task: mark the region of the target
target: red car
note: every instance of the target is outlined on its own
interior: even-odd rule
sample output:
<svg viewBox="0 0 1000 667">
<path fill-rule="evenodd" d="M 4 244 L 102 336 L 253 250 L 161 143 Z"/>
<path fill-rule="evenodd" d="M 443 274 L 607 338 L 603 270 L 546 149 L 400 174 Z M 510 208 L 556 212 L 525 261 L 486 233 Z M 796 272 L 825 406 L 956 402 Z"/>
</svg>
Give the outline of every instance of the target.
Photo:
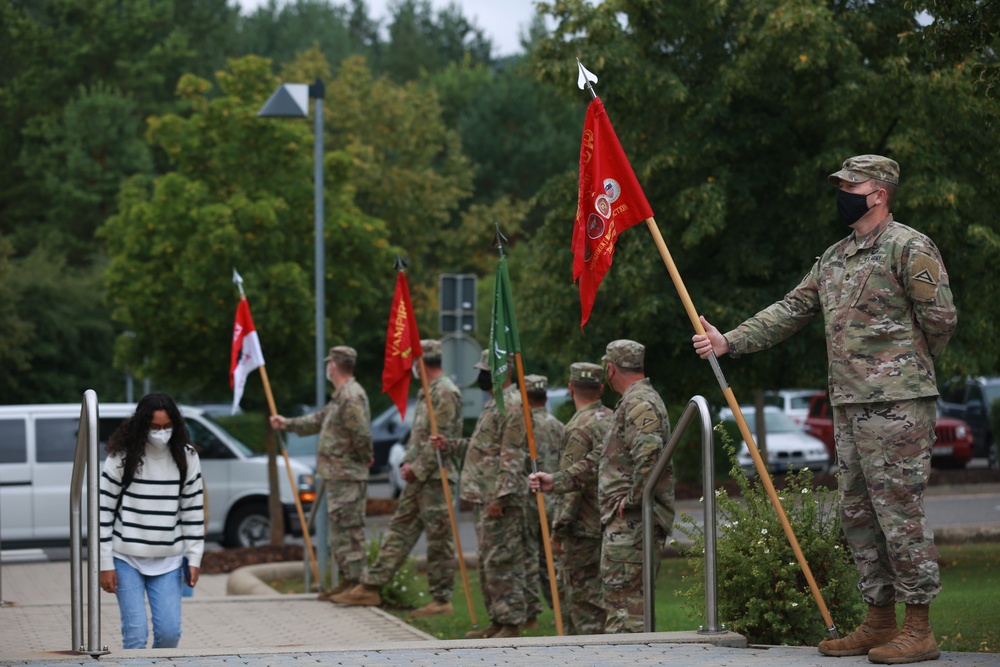
<svg viewBox="0 0 1000 667">
<path fill-rule="evenodd" d="M 973 455 L 973 438 L 971 429 L 965 421 L 941 415 L 939 410 L 935 428 L 937 438 L 932 450 L 932 466 L 942 468 L 964 468 Z M 827 448 L 832 461 L 836 461 L 832 415 L 828 397 L 825 392 L 819 392 L 811 399 L 808 417 L 805 424 L 807 432 L 821 440 Z"/>
</svg>

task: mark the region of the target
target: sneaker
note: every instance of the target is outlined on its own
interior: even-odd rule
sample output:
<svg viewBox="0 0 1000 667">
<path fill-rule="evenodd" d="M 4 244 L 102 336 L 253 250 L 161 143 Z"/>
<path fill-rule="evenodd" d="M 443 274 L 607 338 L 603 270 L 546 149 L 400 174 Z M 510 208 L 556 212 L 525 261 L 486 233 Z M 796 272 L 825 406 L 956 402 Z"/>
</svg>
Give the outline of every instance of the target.
<svg viewBox="0 0 1000 667">
<path fill-rule="evenodd" d="M 378 589 L 370 588 L 364 584 L 359 584 L 351 589 L 331 597 L 330 601 L 334 603 L 352 606 L 377 606 L 381 604 L 381 599 Z"/>
<path fill-rule="evenodd" d="M 423 617 L 448 614 L 454 614 L 454 610 L 450 601 L 445 602 L 434 600 L 432 602 L 412 612 L 412 617 Z"/>
</svg>

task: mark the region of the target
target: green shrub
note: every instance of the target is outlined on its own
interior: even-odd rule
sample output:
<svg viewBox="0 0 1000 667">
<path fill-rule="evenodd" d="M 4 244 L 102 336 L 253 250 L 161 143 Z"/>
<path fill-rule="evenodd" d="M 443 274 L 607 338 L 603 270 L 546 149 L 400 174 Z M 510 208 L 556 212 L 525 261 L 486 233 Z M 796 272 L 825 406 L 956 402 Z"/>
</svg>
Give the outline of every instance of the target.
<svg viewBox="0 0 1000 667">
<path fill-rule="evenodd" d="M 731 498 L 723 488 L 716 491 L 718 608 L 720 621 L 748 638 L 751 643 L 779 645 L 814 645 L 829 636 L 817 604 L 761 481 L 744 477 L 737 464 L 732 440 L 723 428 L 715 427 L 732 468 L 731 473 L 740 487 L 742 498 Z M 858 576 L 842 533 L 835 492 L 812 485 L 812 475 L 809 469 L 788 473 L 787 487 L 778 494 L 789 522 L 835 624 L 844 636 L 856 627 L 863 618 L 865 607 L 857 588 Z M 704 570 L 704 530 L 684 515 L 675 528 L 694 542 L 688 558 L 694 574 L 684 578 L 691 581 L 691 588 L 680 592 L 687 606 L 703 610 L 705 597 Z"/>
<path fill-rule="evenodd" d="M 417 584 L 415 564 L 413 557 L 407 557 L 403 564 L 395 573 L 388 583 L 379 590 L 383 606 L 402 609 L 411 609 L 426 603 L 420 599 L 424 595 Z M 374 566 L 384 539 L 383 534 L 378 532 L 366 544 L 368 567 Z"/>
</svg>

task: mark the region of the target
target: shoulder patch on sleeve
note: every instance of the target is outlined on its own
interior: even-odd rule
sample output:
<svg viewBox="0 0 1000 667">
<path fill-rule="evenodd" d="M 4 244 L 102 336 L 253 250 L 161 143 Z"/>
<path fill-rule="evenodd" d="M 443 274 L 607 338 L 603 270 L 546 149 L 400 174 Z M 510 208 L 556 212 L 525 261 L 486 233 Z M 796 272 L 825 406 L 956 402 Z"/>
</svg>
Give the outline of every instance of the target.
<svg viewBox="0 0 1000 667">
<path fill-rule="evenodd" d="M 935 259 L 923 253 L 917 253 L 910 264 L 910 285 L 913 298 L 920 301 L 931 301 L 935 299 L 940 277 L 940 265 Z"/>
<path fill-rule="evenodd" d="M 644 434 L 648 434 L 659 430 L 660 424 L 660 418 L 650 404 L 645 402 L 641 402 L 631 407 L 627 414 L 629 422 L 634 424 L 639 431 Z"/>
</svg>

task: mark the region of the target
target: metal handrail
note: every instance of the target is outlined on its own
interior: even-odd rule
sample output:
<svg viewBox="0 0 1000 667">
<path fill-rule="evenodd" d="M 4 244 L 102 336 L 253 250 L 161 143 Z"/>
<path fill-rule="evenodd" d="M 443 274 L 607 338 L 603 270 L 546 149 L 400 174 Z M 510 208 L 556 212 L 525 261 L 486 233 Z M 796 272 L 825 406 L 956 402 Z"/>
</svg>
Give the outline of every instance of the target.
<svg viewBox="0 0 1000 667">
<path fill-rule="evenodd" d="M 321 580 L 317 583 L 321 591 L 327 590 L 325 585 L 327 576 L 329 553 L 328 526 L 328 511 L 324 480 L 319 474 L 314 474 L 314 486 L 317 490 L 315 499 L 312 505 L 303 530 L 311 533 L 315 527 L 317 567 Z M 303 563 L 304 567 L 304 585 L 307 592 L 312 590 L 312 573 L 306 556 Z M 317 517 L 323 517 L 322 521 L 317 521 Z"/>
<path fill-rule="evenodd" d="M 675 426 L 671 437 L 656 463 L 643 489 L 642 509 L 643 525 L 643 568 L 644 632 L 655 632 L 654 591 L 655 587 L 654 564 L 660 557 L 659 544 L 654 543 L 653 493 L 667 469 L 673 454 L 697 411 L 700 417 L 702 428 L 702 451 L 704 511 L 706 614 L 707 626 L 700 626 L 698 632 L 702 634 L 716 634 L 726 632 L 725 626 L 718 626 L 716 555 L 716 537 L 714 487 L 714 457 L 713 432 L 708 403 L 702 396 L 695 395 L 688 403 Z"/>
<path fill-rule="evenodd" d="M 70 497 L 71 598 L 72 618 L 72 651 L 87 654 L 95 658 L 109 653 L 108 646 L 98 649 L 101 644 L 100 621 L 100 546 L 99 437 L 98 401 L 96 392 L 88 389 L 83 396 L 71 484 Z M 82 490 L 85 474 L 87 483 L 88 535 L 87 574 L 88 612 L 89 629 L 87 648 L 82 644 L 83 638 L 82 584 L 83 570 L 82 556 L 83 530 L 81 504 Z"/>
</svg>

